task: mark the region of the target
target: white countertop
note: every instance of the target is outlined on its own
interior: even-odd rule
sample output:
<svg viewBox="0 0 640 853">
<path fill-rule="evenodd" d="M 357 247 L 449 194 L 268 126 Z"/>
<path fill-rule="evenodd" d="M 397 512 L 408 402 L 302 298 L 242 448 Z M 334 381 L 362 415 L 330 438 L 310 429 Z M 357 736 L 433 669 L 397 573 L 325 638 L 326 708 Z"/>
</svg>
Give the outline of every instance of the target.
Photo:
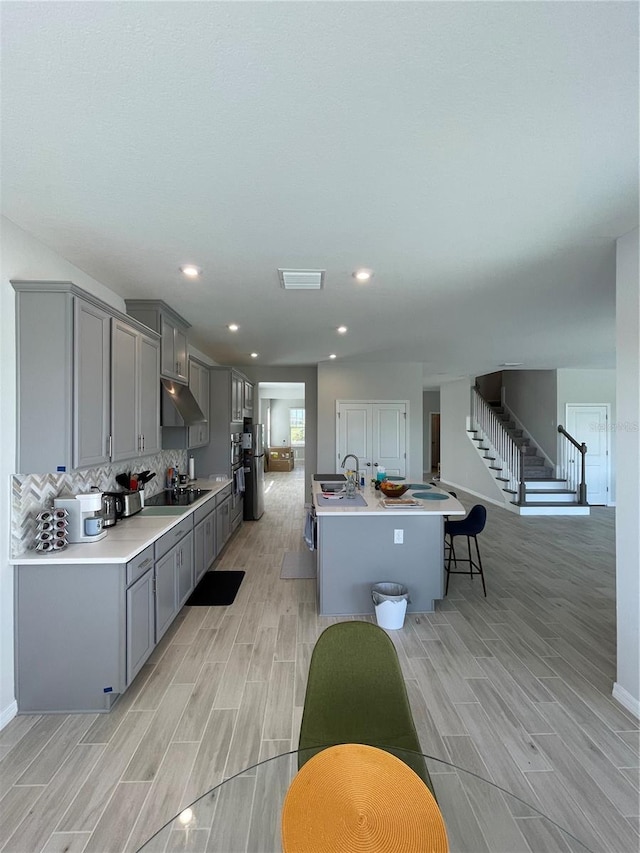
<svg viewBox="0 0 640 853">
<path fill-rule="evenodd" d="M 321 485 L 319 481 L 312 480 L 312 488 L 314 505 L 317 517 L 342 515 L 357 516 L 386 515 L 390 516 L 409 515 L 435 515 L 462 516 L 466 515 L 466 510 L 459 501 L 444 490 L 434 486 L 413 489 L 409 489 L 402 497 L 407 498 L 414 497 L 414 492 L 426 491 L 447 496 L 442 500 L 423 500 L 416 498 L 421 504 L 417 507 L 399 507 L 387 508 L 381 505 L 381 500 L 386 497 L 382 492 L 369 485 L 356 492 L 363 497 L 368 506 L 349 506 L 350 502 L 346 497 L 340 500 L 335 500 L 330 504 L 321 504 L 315 497 L 321 494 Z M 421 480 L 408 480 L 417 483 Z"/>
<path fill-rule="evenodd" d="M 134 516 L 118 520 L 117 524 L 107 529 L 107 536 L 94 542 L 70 544 L 65 548 L 54 552 L 39 552 L 31 549 L 9 560 L 11 565 L 42 564 L 94 564 L 125 563 L 132 559 L 161 536 L 213 498 L 223 489 L 231 483 L 231 478 L 221 481 L 198 479 L 192 485 L 197 488 L 211 490 L 195 502 L 174 515 L 154 515 L 145 513 L 147 509 L 153 510 L 153 507 L 145 508 Z"/>
</svg>

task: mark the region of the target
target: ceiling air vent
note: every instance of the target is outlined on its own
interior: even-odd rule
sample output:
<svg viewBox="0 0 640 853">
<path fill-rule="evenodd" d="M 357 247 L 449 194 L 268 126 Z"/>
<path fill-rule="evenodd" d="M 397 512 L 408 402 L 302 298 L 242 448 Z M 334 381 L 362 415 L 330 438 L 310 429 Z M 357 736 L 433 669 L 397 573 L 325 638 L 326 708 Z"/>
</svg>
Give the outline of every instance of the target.
<svg viewBox="0 0 640 853">
<path fill-rule="evenodd" d="M 291 290 L 308 290 L 319 289 L 323 288 L 325 270 L 306 270 L 284 269 L 278 269 L 281 285 L 284 289 Z"/>
</svg>

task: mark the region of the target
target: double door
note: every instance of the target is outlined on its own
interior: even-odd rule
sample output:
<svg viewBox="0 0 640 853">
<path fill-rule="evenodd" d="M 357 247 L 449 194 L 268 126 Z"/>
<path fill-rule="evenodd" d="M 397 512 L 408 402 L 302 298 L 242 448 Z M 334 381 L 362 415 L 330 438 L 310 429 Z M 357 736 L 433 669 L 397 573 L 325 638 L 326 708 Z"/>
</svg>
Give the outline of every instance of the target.
<svg viewBox="0 0 640 853">
<path fill-rule="evenodd" d="M 360 464 L 358 474 L 366 480 L 376 477 L 377 469 L 382 466 L 388 475 L 406 476 L 407 466 L 407 403 L 403 401 L 336 401 L 336 441 L 338 466 L 340 466 L 345 455 L 350 454 L 357 456 Z"/>
</svg>

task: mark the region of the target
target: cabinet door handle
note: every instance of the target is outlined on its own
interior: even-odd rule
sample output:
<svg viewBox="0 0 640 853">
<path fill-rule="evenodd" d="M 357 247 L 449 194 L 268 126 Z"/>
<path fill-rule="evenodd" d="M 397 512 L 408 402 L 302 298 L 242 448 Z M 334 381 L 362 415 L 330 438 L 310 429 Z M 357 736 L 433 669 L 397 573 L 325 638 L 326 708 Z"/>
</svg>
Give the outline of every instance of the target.
<svg viewBox="0 0 640 853">
<path fill-rule="evenodd" d="M 147 558 L 140 564 L 139 569 L 142 569 L 148 565 L 152 562 L 152 558 Z"/>
<path fill-rule="evenodd" d="M 108 440 L 108 456 L 110 460 L 112 457 L 112 435 L 109 435 Z"/>
<path fill-rule="evenodd" d="M 145 437 L 143 433 L 142 435 L 142 452 L 144 452 L 145 448 Z"/>
</svg>

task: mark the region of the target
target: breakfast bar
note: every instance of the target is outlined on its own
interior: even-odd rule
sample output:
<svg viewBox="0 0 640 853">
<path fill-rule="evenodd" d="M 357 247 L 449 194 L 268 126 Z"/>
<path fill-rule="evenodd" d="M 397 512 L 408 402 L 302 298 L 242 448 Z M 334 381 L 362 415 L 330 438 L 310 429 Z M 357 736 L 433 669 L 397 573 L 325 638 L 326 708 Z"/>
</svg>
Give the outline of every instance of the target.
<svg viewBox="0 0 640 853">
<path fill-rule="evenodd" d="M 444 569 L 443 538 L 444 516 L 465 516 L 465 509 L 457 499 L 437 487 L 417 481 L 410 483 L 408 491 L 395 503 L 371 486 L 363 488 L 351 499 L 339 491 L 323 491 L 324 483 L 313 479 L 312 492 L 314 509 L 317 521 L 317 588 L 319 613 L 323 615 L 361 615 L 374 613 L 371 591 L 373 584 L 383 582 L 401 583 L 409 589 L 408 612 L 429 612 L 434 610 L 434 601 L 444 597 Z"/>
</svg>

